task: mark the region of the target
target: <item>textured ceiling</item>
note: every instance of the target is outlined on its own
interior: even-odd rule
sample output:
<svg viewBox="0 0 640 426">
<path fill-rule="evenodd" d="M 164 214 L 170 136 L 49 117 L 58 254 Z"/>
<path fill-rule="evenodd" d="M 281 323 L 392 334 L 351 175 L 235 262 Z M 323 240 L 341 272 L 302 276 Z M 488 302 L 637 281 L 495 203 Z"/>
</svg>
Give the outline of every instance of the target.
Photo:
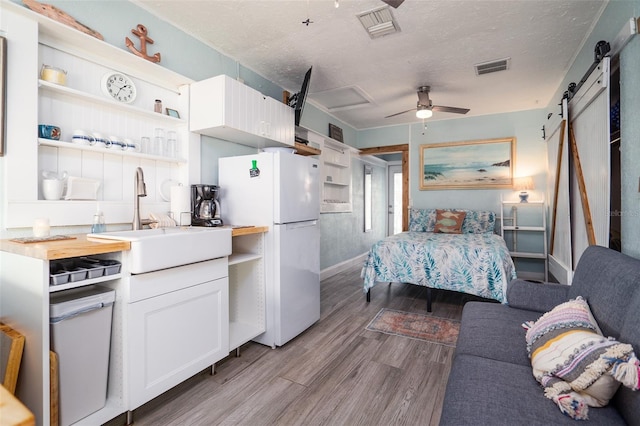
<svg viewBox="0 0 640 426">
<path fill-rule="evenodd" d="M 435 105 L 471 108 L 467 116 L 473 116 L 546 107 L 605 5 L 607 0 L 407 0 L 397 9 L 391 10 L 402 31 L 371 40 L 355 15 L 385 5 L 379 0 L 339 0 L 339 8 L 334 8 L 334 0 L 233 0 L 138 0 L 137 3 L 155 15 L 173 24 L 291 92 L 298 92 L 307 68 L 313 66 L 309 95 L 311 102 L 320 107 L 320 98 L 315 99 L 313 94 L 356 85 L 373 102 L 369 106 L 330 112 L 337 118 L 358 129 L 419 121 L 411 112 L 387 119 L 383 117 L 416 107 L 418 86 L 431 85 L 431 99 Z M 510 70 L 476 77 L 474 64 L 510 57 Z M 435 112 L 431 120 L 457 118 L 457 114 Z M 301 22 L 308 18 L 314 22 L 307 26 Z"/>
</svg>

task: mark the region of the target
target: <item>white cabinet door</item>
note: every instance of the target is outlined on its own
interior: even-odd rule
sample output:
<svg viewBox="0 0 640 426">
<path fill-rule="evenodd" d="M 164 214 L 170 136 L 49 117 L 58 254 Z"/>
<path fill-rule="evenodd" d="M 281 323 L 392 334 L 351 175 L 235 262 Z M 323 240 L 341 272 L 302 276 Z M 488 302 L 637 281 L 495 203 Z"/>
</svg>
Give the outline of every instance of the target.
<svg viewBox="0 0 640 426">
<path fill-rule="evenodd" d="M 129 393 L 130 397 L 129 411 L 136 408 L 228 355 L 229 351 L 228 317 L 228 277 L 219 279 L 147 299 L 129 305 L 130 316 L 129 351 L 130 362 Z"/>
<path fill-rule="evenodd" d="M 294 136 L 295 130 L 293 109 L 284 104 L 257 91 L 225 75 L 215 77 L 192 84 L 190 94 L 190 131 L 258 148 L 273 146 L 294 145 Z"/>
<path fill-rule="evenodd" d="M 283 133 L 284 128 L 283 123 L 283 108 L 284 104 L 273 99 L 268 99 L 268 104 L 267 109 L 268 119 L 270 123 L 270 135 L 272 139 L 282 142 L 287 141 Z"/>
</svg>

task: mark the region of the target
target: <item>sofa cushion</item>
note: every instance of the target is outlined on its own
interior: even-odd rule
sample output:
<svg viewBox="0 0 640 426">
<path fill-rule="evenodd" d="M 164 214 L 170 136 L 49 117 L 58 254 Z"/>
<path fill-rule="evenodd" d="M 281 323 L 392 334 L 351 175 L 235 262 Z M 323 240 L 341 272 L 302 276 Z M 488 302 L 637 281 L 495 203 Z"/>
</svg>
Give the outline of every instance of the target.
<svg viewBox="0 0 640 426">
<path fill-rule="evenodd" d="M 516 308 L 537 311 L 543 313 L 549 311 L 559 304 L 568 300 L 567 295 L 569 290 L 569 286 L 555 283 L 545 283 L 533 282 L 517 279 L 509 282 L 507 288 L 507 304 L 513 308 Z"/>
<path fill-rule="evenodd" d="M 629 425 L 640 426 L 640 391 L 633 391 L 622 385 L 610 403 L 616 406 Z M 637 292 L 630 304 L 630 308 L 625 317 L 623 326 L 620 332 L 620 341 L 630 343 L 633 347 L 636 355 L 640 354 L 640 292 Z"/>
<path fill-rule="evenodd" d="M 455 425 L 509 425 L 545 426 L 552 425 L 577 425 L 576 421 L 562 414 L 549 399 L 544 397 L 538 384 L 532 376 L 530 367 L 464 354 L 456 354 L 444 397 L 445 401 L 440 421 L 440 426 Z M 590 421 L 585 424 L 598 425 L 625 425 L 624 421 L 612 405 L 601 408 L 590 409 Z"/>
<path fill-rule="evenodd" d="M 539 312 L 515 309 L 501 304 L 486 302 L 473 302 L 466 303 L 462 314 L 461 327 L 457 343 L 456 354 L 469 354 L 525 366 L 531 375 L 531 365 L 526 350 L 525 333 L 521 326 L 523 322 L 539 316 Z"/>
<path fill-rule="evenodd" d="M 598 246 L 589 246 L 582 255 L 577 266 L 569 291 L 568 297 L 574 299 L 581 295 L 588 302 L 592 312 L 604 336 L 619 338 L 625 317 L 631 306 L 634 295 L 640 292 L 640 261 L 610 249 Z M 637 305 L 633 308 L 638 309 Z"/>
</svg>

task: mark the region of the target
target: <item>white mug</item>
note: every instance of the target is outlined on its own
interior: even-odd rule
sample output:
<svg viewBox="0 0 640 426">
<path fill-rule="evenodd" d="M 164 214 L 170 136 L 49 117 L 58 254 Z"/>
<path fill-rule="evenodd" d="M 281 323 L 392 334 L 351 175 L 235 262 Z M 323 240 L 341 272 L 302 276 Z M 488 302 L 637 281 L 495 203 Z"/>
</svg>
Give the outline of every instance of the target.
<svg viewBox="0 0 640 426">
<path fill-rule="evenodd" d="M 42 190 L 45 200 L 61 200 L 63 192 L 65 183 L 64 180 L 54 179 L 42 179 Z"/>
<path fill-rule="evenodd" d="M 94 144 L 95 144 L 100 147 L 109 147 L 112 145 L 110 139 L 104 136 L 100 133 L 98 132 L 94 132 L 93 134 L 94 140 Z"/>
<path fill-rule="evenodd" d="M 77 144 L 86 145 L 93 145 L 95 142 L 95 138 L 82 129 L 78 129 L 73 131 L 72 142 Z"/>
</svg>

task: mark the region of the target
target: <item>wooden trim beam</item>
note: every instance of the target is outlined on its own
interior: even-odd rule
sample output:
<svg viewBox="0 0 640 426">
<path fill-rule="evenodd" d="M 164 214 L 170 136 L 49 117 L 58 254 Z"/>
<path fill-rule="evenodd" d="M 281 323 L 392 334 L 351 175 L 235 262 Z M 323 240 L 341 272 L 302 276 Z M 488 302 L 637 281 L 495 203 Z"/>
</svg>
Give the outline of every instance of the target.
<svg viewBox="0 0 640 426">
<path fill-rule="evenodd" d="M 584 219 L 589 245 L 596 245 L 596 239 L 592 219 L 586 186 L 578 152 L 577 142 L 574 135 L 573 126 L 569 124 L 569 135 L 570 145 L 574 162 L 574 166 L 579 188 L 583 210 Z"/>
<path fill-rule="evenodd" d="M 402 153 L 402 172 L 403 176 L 402 191 L 403 208 L 402 217 L 402 231 L 408 231 L 409 213 L 409 144 L 399 144 L 397 145 L 382 146 L 360 149 L 360 155 L 373 155 L 397 153 Z"/>
<path fill-rule="evenodd" d="M 562 164 L 563 147 L 564 143 L 566 123 L 566 118 L 561 124 L 560 138 L 558 146 L 558 150 L 556 168 L 556 173 L 554 185 L 553 203 L 552 222 L 551 230 L 550 247 L 549 254 L 553 255 L 557 217 L 557 211 L 558 195 L 560 179 L 560 172 Z"/>
<path fill-rule="evenodd" d="M 390 153 L 408 152 L 409 148 L 408 144 L 401 144 L 399 145 L 382 146 L 378 147 L 364 148 L 360 149 L 360 155 L 374 155 Z"/>
</svg>

